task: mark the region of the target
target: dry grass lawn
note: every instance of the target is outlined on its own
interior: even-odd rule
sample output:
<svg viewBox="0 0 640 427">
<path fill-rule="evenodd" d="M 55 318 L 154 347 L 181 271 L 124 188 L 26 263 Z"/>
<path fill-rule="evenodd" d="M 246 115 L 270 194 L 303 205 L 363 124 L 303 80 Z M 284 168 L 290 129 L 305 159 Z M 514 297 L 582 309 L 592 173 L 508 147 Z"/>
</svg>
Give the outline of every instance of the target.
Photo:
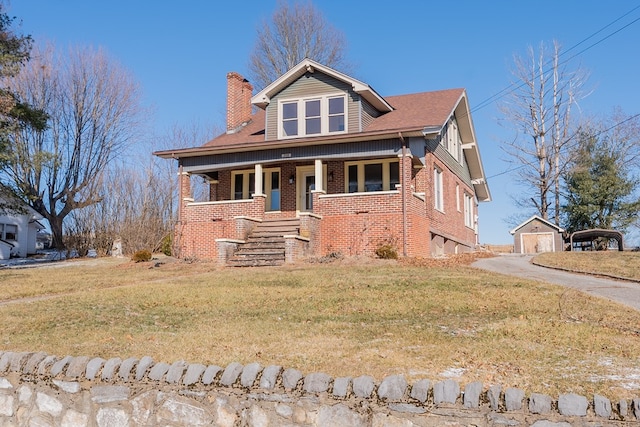
<svg viewBox="0 0 640 427">
<path fill-rule="evenodd" d="M 600 252 L 566 252 L 546 253 L 536 256 L 535 261 L 537 264 L 551 267 L 558 267 L 580 272 L 607 275 L 640 281 L 640 252 L 598 251 Z"/>
<path fill-rule="evenodd" d="M 186 263 L 162 258 L 162 264 L 107 259 L 85 262 L 67 262 L 46 267 L 0 270 L 0 349 L 15 351 L 41 351 L 62 356 L 140 357 L 148 355 L 159 361 L 172 362 L 178 360 L 224 366 L 230 362 L 272 364 L 338 376 L 373 375 L 378 381 L 390 374 L 404 374 L 409 381 L 425 378 L 435 381 L 450 377 L 464 384 L 473 381 L 519 387 L 528 391 L 552 394 L 574 392 L 589 396 L 597 392 L 612 399 L 634 397 L 640 375 L 640 312 L 564 288 L 485 272 L 456 262 L 395 262 L 342 260 L 327 264 L 301 264 L 282 268 L 220 269 L 209 263 Z"/>
</svg>

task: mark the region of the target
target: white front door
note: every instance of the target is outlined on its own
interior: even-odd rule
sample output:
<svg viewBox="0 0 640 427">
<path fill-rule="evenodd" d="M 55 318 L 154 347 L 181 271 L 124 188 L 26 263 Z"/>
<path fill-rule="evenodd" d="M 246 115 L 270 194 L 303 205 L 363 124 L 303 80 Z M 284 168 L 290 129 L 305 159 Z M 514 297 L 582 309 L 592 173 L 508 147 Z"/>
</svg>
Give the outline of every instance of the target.
<svg viewBox="0 0 640 427">
<path fill-rule="evenodd" d="M 304 212 L 313 210 L 313 195 L 312 191 L 315 190 L 315 173 L 313 169 L 308 170 L 302 169 L 298 173 L 299 177 L 298 180 L 299 184 L 298 191 L 298 206 L 300 211 Z"/>
</svg>

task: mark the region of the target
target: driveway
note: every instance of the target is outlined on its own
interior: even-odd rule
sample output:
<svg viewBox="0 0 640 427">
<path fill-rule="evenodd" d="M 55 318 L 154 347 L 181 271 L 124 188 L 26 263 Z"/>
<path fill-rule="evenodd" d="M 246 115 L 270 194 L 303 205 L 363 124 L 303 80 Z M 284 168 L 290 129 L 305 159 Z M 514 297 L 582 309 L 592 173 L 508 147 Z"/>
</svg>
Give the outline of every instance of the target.
<svg viewBox="0 0 640 427">
<path fill-rule="evenodd" d="M 553 269 L 537 266 L 530 263 L 533 256 L 529 255 L 508 254 L 489 258 L 480 258 L 471 265 L 473 267 L 499 273 L 571 287 L 590 294 L 612 300 L 640 311 L 640 283 L 601 278 L 587 275 L 570 273 Z"/>
</svg>

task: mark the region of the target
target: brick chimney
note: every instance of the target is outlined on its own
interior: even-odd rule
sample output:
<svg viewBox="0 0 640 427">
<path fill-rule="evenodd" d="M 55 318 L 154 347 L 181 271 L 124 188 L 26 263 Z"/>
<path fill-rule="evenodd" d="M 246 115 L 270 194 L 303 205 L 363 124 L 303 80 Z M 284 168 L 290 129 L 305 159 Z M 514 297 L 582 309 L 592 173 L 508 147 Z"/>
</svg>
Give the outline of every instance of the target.
<svg viewBox="0 0 640 427">
<path fill-rule="evenodd" d="M 248 122 L 251 118 L 252 108 L 251 100 L 253 87 L 249 82 L 239 74 L 235 72 L 231 72 L 227 74 L 227 133 L 233 133 L 239 130 L 239 128 Z"/>
</svg>

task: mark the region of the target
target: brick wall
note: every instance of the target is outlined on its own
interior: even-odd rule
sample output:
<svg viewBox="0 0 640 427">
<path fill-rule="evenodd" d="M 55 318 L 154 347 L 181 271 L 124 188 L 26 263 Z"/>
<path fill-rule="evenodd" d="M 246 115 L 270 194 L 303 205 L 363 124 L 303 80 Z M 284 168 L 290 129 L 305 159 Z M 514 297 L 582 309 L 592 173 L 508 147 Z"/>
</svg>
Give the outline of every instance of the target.
<svg viewBox="0 0 640 427">
<path fill-rule="evenodd" d="M 345 167 L 343 161 L 330 161 L 326 163 L 327 175 L 332 177 L 327 183 L 326 193 L 314 193 L 314 214 L 321 218 L 310 235 L 310 252 L 315 256 L 322 256 L 332 252 L 341 252 L 346 255 L 360 255 L 373 256 L 377 247 L 384 244 L 392 244 L 401 256 L 405 247 L 402 240 L 406 233 L 406 248 L 408 256 L 428 257 L 434 254 L 459 252 L 475 249 L 476 238 L 475 231 L 464 224 L 464 193 L 473 194 L 472 189 L 432 155 L 427 155 L 427 165 L 423 168 L 414 168 L 410 155 L 401 160 L 401 181 L 410 183 L 405 192 L 400 189 L 386 192 L 362 194 L 344 194 Z M 246 216 L 259 219 L 268 218 L 284 218 L 296 216 L 297 179 L 296 166 L 311 166 L 312 162 L 285 162 L 268 166 L 280 169 L 281 212 L 264 213 L 265 199 L 261 198 L 249 202 L 243 201 L 227 202 L 231 197 L 231 171 L 218 171 L 218 182 L 210 192 L 220 203 L 186 203 L 182 205 L 182 221 L 179 225 L 181 256 L 194 256 L 200 258 L 217 258 L 215 238 L 244 239 L 246 232 L 234 231 L 236 216 Z M 443 172 L 444 213 L 434 209 L 433 190 L 433 168 L 437 165 Z M 181 188 L 186 189 L 188 176 L 181 175 Z M 406 210 L 406 231 L 403 225 L 403 199 Z M 456 184 L 459 190 L 456 201 Z M 292 176 L 295 182 L 289 182 Z"/>
<path fill-rule="evenodd" d="M 476 245 L 476 237 L 474 228 L 465 227 L 464 214 L 464 193 L 473 195 L 474 191 L 431 154 L 427 158 L 426 167 L 418 172 L 417 182 L 419 187 L 424 189 L 425 196 L 426 216 L 432 220 L 430 226 L 432 233 L 439 237 L 432 236 L 432 240 L 442 241 L 445 253 L 453 253 L 457 244 L 458 251 L 473 250 Z M 433 172 L 436 165 L 443 173 L 443 192 L 444 210 L 440 211 L 434 208 L 433 183 Z M 477 206 L 474 206 L 474 214 L 477 214 Z M 456 184 L 459 190 L 456 195 Z M 437 254 L 436 250 L 431 253 Z"/>
<path fill-rule="evenodd" d="M 176 226 L 176 244 L 181 258 L 217 259 L 219 254 L 216 246 L 215 239 L 245 239 L 249 229 L 242 217 L 247 217 L 260 220 L 264 217 L 264 208 L 265 200 L 264 196 L 257 196 L 250 200 L 196 203 L 186 203 L 183 208 L 183 216 Z"/>
</svg>

